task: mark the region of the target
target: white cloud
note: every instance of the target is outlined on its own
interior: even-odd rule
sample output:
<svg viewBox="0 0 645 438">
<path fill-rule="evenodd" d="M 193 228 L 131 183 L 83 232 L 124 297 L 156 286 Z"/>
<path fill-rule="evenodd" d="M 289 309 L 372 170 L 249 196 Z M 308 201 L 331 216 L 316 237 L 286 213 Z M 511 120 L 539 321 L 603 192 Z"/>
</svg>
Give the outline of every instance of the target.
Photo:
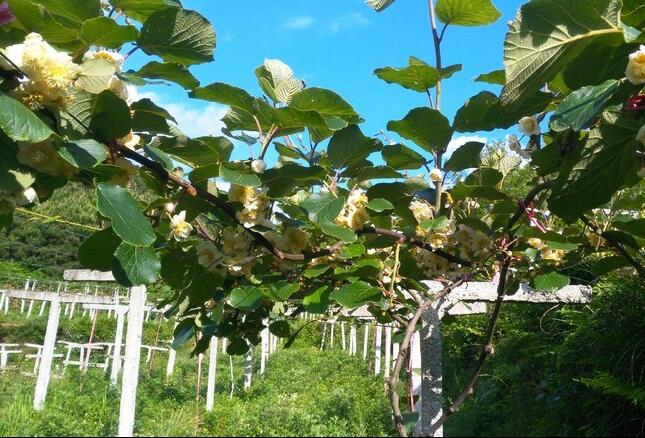
<svg viewBox="0 0 645 438">
<path fill-rule="evenodd" d="M 299 17 L 295 17 L 287 20 L 283 23 L 282 28 L 288 30 L 304 30 L 310 28 L 315 22 L 315 18 L 308 16 L 301 16 Z"/>
<path fill-rule="evenodd" d="M 211 103 L 205 106 L 197 105 L 193 105 L 183 102 L 174 102 L 154 92 L 146 91 L 142 91 L 138 88 L 134 87 L 128 87 L 129 96 L 131 101 L 136 101 L 144 98 L 148 98 L 168 111 L 176 120 L 180 130 L 190 137 L 194 137 L 214 135 L 220 135 L 224 125 L 221 120 L 228 111 L 228 107 Z"/>
<path fill-rule="evenodd" d="M 331 21 L 329 25 L 329 30 L 333 33 L 337 33 L 343 30 L 353 29 L 353 28 L 369 26 L 372 22 L 361 12 L 352 13 L 338 16 Z"/>
</svg>

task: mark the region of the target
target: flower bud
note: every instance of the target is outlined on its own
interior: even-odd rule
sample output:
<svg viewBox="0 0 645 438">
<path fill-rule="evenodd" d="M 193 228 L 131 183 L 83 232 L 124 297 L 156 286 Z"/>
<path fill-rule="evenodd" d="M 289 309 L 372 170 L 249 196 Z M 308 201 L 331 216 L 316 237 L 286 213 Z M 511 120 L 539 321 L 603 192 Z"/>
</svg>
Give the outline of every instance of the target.
<svg viewBox="0 0 645 438">
<path fill-rule="evenodd" d="M 531 136 L 540 134 L 540 127 L 536 117 L 523 117 L 519 122 L 519 129 L 523 134 Z"/>
<path fill-rule="evenodd" d="M 437 183 L 442 181 L 443 177 L 442 173 L 440 170 L 435 168 L 435 169 L 432 170 L 429 175 L 432 182 Z"/>
<path fill-rule="evenodd" d="M 260 159 L 256 159 L 251 163 L 251 167 L 254 172 L 257 173 L 262 173 L 266 170 L 266 165 L 265 161 Z"/>
<path fill-rule="evenodd" d="M 630 53 L 626 74 L 627 79 L 632 83 L 636 85 L 645 84 L 645 45 L 641 45 L 639 50 L 631 54 Z"/>
<path fill-rule="evenodd" d="M 170 214 L 172 214 L 174 213 L 177 206 L 177 204 L 176 203 L 168 202 L 170 203 L 166 203 L 164 207 L 166 212 Z"/>
<path fill-rule="evenodd" d="M 26 200 L 28 204 L 38 203 L 38 196 L 35 190 L 31 187 L 23 191 L 23 195 Z"/>
</svg>

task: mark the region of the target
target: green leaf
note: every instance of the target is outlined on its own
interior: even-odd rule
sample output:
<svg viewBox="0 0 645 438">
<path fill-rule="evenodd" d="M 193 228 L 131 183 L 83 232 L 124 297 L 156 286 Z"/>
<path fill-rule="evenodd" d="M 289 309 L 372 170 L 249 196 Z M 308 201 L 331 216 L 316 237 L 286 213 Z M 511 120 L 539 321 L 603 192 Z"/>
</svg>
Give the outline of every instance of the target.
<svg viewBox="0 0 645 438">
<path fill-rule="evenodd" d="M 556 290 L 564 288 L 570 284 L 570 277 L 560 274 L 556 272 L 550 272 L 550 273 L 538 276 L 533 281 L 534 285 L 536 289 L 541 291 Z"/>
<path fill-rule="evenodd" d="M 133 74 L 143 78 L 154 79 L 159 79 L 176 83 L 186 89 L 191 90 L 199 86 L 199 82 L 184 65 L 172 62 L 160 63 L 156 61 L 153 61 L 146 64 Z"/>
<path fill-rule="evenodd" d="M 219 175 L 223 180 L 232 184 L 249 187 L 260 187 L 262 184 L 260 179 L 257 174 L 251 173 L 243 173 L 235 169 L 232 169 L 221 163 L 220 168 Z"/>
<path fill-rule="evenodd" d="M 444 164 L 444 170 L 458 172 L 466 169 L 479 167 L 481 163 L 481 152 L 485 145 L 484 143 L 476 142 L 467 142 L 456 150 L 451 156 L 449 160 Z"/>
<path fill-rule="evenodd" d="M 93 108 L 97 95 L 89 93 L 75 91 L 70 94 L 74 101 L 71 105 L 67 107 L 66 111 L 60 113 L 60 122 L 62 131 L 69 138 L 74 139 L 85 138 L 88 134 L 88 130 L 91 120 Z"/>
<path fill-rule="evenodd" d="M 548 202 L 549 210 L 568 222 L 573 222 L 588 210 L 602 206 L 609 201 L 615 192 L 623 187 L 631 180 L 638 180 L 636 174 L 639 164 L 634 158 L 638 147 L 636 137 L 640 124 L 629 115 L 610 113 L 606 113 L 598 127 L 591 131 L 584 147 L 580 147 L 566 156 Z"/>
<path fill-rule="evenodd" d="M 249 311 L 253 312 L 261 306 L 263 297 L 262 291 L 259 287 L 253 286 L 243 286 L 232 289 L 229 301 L 231 306 L 237 309 Z"/>
<path fill-rule="evenodd" d="M 337 197 L 329 192 L 325 192 L 318 194 L 313 194 L 303 201 L 300 206 L 306 210 L 313 221 L 317 223 L 330 223 L 334 222 L 343 209 L 346 199 L 342 196 Z"/>
<path fill-rule="evenodd" d="M 104 161 L 107 157 L 106 148 L 94 140 L 89 139 L 85 140 L 80 140 L 63 143 L 62 147 L 58 151 L 61 156 L 68 162 L 76 167 L 83 169 L 89 169 Z"/>
<path fill-rule="evenodd" d="M 195 139 L 190 139 L 186 137 L 179 137 L 175 138 L 168 138 L 161 141 L 158 148 L 166 153 L 171 155 L 179 161 L 184 163 L 192 167 L 200 167 L 223 162 L 228 160 L 233 149 L 233 145 L 229 140 L 224 137 L 202 137 Z"/>
<path fill-rule="evenodd" d="M 297 283 L 290 283 L 285 280 L 275 282 L 271 283 L 265 285 L 264 296 L 269 299 L 275 302 L 283 302 L 287 300 L 295 293 L 300 289 L 300 284 L 296 282 Z"/>
<path fill-rule="evenodd" d="M 168 8 L 159 10 L 148 17 L 143 26 L 137 43 L 146 54 L 153 55 L 158 55 L 166 61 L 174 62 L 184 65 L 198 64 L 212 61 L 215 47 L 215 32 L 210 22 L 197 12 L 176 8 Z"/>
<path fill-rule="evenodd" d="M 447 118 L 437 110 L 426 108 L 417 108 L 410 111 L 402 120 L 396 121 L 390 121 L 386 127 L 390 130 L 396 132 L 404 138 L 412 141 L 424 149 L 430 152 L 437 152 L 444 151 L 451 139 L 453 131 Z"/>
<path fill-rule="evenodd" d="M 612 222 L 612 226 L 618 229 L 637 237 L 645 239 L 645 218 L 635 219 L 630 218 L 625 220 L 615 220 Z"/>
<path fill-rule="evenodd" d="M 495 70 L 487 73 L 481 74 L 474 80 L 477 82 L 482 82 L 497 85 L 505 85 L 506 81 L 505 72 L 502 68 L 501 70 Z"/>
<path fill-rule="evenodd" d="M 404 178 L 404 175 L 396 171 L 392 167 L 380 165 L 376 166 L 360 166 L 360 163 L 353 163 L 354 168 L 350 170 L 352 174 L 355 172 L 354 178 L 356 183 L 360 183 L 366 181 L 373 180 L 396 179 Z M 346 176 L 348 174 L 343 172 L 342 176 Z M 369 161 L 366 162 L 371 164 Z"/>
<path fill-rule="evenodd" d="M 437 218 L 424 221 L 420 225 L 421 229 L 427 230 L 442 229 L 447 227 L 450 223 L 446 216 L 442 216 Z"/>
<path fill-rule="evenodd" d="M 591 267 L 591 271 L 595 276 L 600 277 L 605 275 L 617 269 L 631 266 L 628 260 L 621 256 L 612 256 L 603 258 L 595 262 Z"/>
<path fill-rule="evenodd" d="M 417 58 L 409 57 L 409 66 L 400 68 L 387 67 L 376 69 L 374 72 L 377 77 L 391 84 L 397 84 L 407 89 L 424 93 L 429 89 L 433 88 L 440 78 L 440 74 L 438 70 Z"/>
<path fill-rule="evenodd" d="M 112 227 L 117 235 L 125 242 L 131 245 L 144 247 L 152 245 L 156 239 L 155 234 L 151 226 L 143 214 L 136 200 L 122 187 L 109 185 L 101 182 L 97 187 L 97 207 L 99 212 L 104 216 L 110 219 Z"/>
<path fill-rule="evenodd" d="M 320 227 L 323 233 L 345 242 L 353 242 L 357 240 L 357 234 L 352 230 L 333 223 L 321 223 Z"/>
<path fill-rule="evenodd" d="M 391 202 L 385 199 L 381 198 L 375 198 L 377 199 L 370 200 L 367 205 L 367 208 L 371 210 L 379 213 L 387 210 L 393 210 L 394 206 Z"/>
<path fill-rule="evenodd" d="M 203 100 L 214 102 L 233 107 L 242 109 L 252 113 L 254 112 L 255 102 L 255 98 L 250 95 L 243 89 L 219 82 L 203 87 L 197 88 L 189 93 L 190 97 Z"/>
<path fill-rule="evenodd" d="M 323 314 L 327 312 L 329 305 L 330 295 L 332 291 L 331 287 L 327 286 L 322 286 L 309 295 L 306 296 L 303 300 L 303 304 L 306 311 L 311 313 L 318 314 Z"/>
<path fill-rule="evenodd" d="M 98 94 L 108 89 L 109 82 L 116 72 L 116 66 L 112 63 L 106 60 L 100 59 L 95 59 L 84 62 L 81 66 L 79 74 L 75 84 L 79 90 L 94 94 Z"/>
<path fill-rule="evenodd" d="M 128 25 L 123 26 L 119 25 L 113 20 L 107 17 L 98 17 L 85 21 L 82 26 L 81 35 L 82 39 L 89 45 L 104 47 L 113 49 L 117 49 L 128 42 L 134 41 L 139 37 L 139 32 L 134 26 Z"/>
<path fill-rule="evenodd" d="M 310 268 L 309 268 L 304 271 L 304 276 L 307 278 L 314 278 L 318 277 L 328 271 L 331 267 L 330 265 L 316 265 Z"/>
<path fill-rule="evenodd" d="M 267 193 L 270 197 L 281 197 L 290 196 L 295 191 L 313 186 L 320 183 L 327 174 L 323 168 L 319 166 L 306 167 L 293 163 L 287 163 L 282 166 L 270 169 L 264 172 L 261 176 L 262 183 L 269 189 Z"/>
<path fill-rule="evenodd" d="M 96 232 L 83 242 L 78 251 L 79 259 L 82 266 L 89 269 L 107 272 L 111 271 L 113 262 L 114 254 L 121 243 L 121 239 L 115 234 L 113 228 L 108 228 L 103 230 Z"/>
<path fill-rule="evenodd" d="M 424 157 L 413 150 L 403 145 L 397 144 L 395 145 L 385 146 L 382 151 L 382 155 L 388 166 L 398 170 L 408 169 L 413 170 L 417 169 L 423 166 L 426 162 Z"/>
<path fill-rule="evenodd" d="M 454 129 L 459 132 L 467 132 L 490 131 L 501 128 L 508 128 L 516 124 L 522 117 L 536 114 L 544 110 L 550 102 L 552 97 L 550 94 L 539 91 L 535 93 L 528 98 L 520 105 L 515 106 L 503 104 L 496 95 L 488 91 L 484 91 L 470 98 L 458 111 L 455 117 L 453 125 Z"/>
<path fill-rule="evenodd" d="M 94 105 L 90 128 L 96 135 L 99 140 L 107 144 L 115 139 L 124 137 L 131 132 L 132 122 L 130 114 L 130 110 L 127 103 L 110 91 L 104 91 L 98 95 Z"/>
<path fill-rule="evenodd" d="M 325 117 L 337 117 L 352 123 L 358 123 L 360 118 L 353 108 L 344 99 L 334 92 L 326 89 L 312 87 L 304 90 L 294 95 L 291 100 L 290 107 L 303 111 L 313 111 L 318 113 Z"/>
<path fill-rule="evenodd" d="M 333 299 L 340 304 L 340 305 L 349 309 L 354 309 L 370 303 L 379 302 L 383 297 L 379 289 L 363 281 L 358 281 L 347 285 L 331 293 L 330 298 Z"/>
<path fill-rule="evenodd" d="M 172 349 L 177 350 L 187 343 L 191 339 L 193 338 L 196 330 L 194 320 L 190 319 L 183 319 L 177 326 L 174 331 L 173 336 Z"/>
<path fill-rule="evenodd" d="M 138 21 L 143 22 L 157 10 L 170 7 L 181 7 L 180 0 L 110 0 L 115 7 L 125 12 L 128 16 L 133 18 Z"/>
<path fill-rule="evenodd" d="M 458 200 L 466 198 L 481 198 L 491 200 L 510 200 L 509 196 L 501 192 L 494 187 L 488 186 L 473 186 L 462 183 L 458 183 L 450 192 L 454 200 Z"/>
<path fill-rule="evenodd" d="M 550 128 L 556 131 L 563 131 L 569 129 L 577 131 L 587 128 L 602 111 L 605 105 L 618 89 L 620 82 L 615 80 L 609 80 L 602 84 L 597 86 L 584 87 L 573 92 L 562 101 L 555 110 L 550 121 Z"/>
<path fill-rule="evenodd" d="M 479 26 L 493 23 L 501 17 L 501 13 L 497 9 L 490 0 L 438 0 L 435 10 L 438 17 L 443 23 L 448 24 L 464 26 Z"/>
<path fill-rule="evenodd" d="M 385 199 L 394 205 L 396 214 L 405 221 L 412 224 L 416 224 L 416 221 L 409 208 L 410 203 L 413 197 L 411 188 L 405 184 L 400 182 L 396 182 L 392 183 L 383 183 L 375 184 L 367 190 L 368 199 L 374 199 L 381 198 Z"/>
<path fill-rule="evenodd" d="M 357 125 L 353 125 L 338 131 L 334 134 L 329 143 L 328 150 L 328 157 L 331 164 L 338 169 L 344 168 L 354 163 L 365 159 L 372 153 L 380 150 L 382 146 L 380 141 L 365 136 Z"/>
<path fill-rule="evenodd" d="M 116 262 L 114 266 L 115 277 L 126 279 L 129 284 L 125 285 L 132 286 L 151 284 L 158 280 L 161 268 L 161 263 L 153 248 L 149 247 L 139 247 L 130 245 L 126 243 L 122 243 L 118 248 L 114 256 Z"/>
<path fill-rule="evenodd" d="M 35 143 L 47 140 L 54 132 L 39 118 L 34 113 L 21 103 L 3 93 L 0 93 L 0 123 L 0 128 L 11 140 Z"/>
<path fill-rule="evenodd" d="M 291 327 L 288 321 L 276 321 L 269 326 L 269 330 L 271 333 L 279 338 L 288 338 L 291 334 Z"/>
<path fill-rule="evenodd" d="M 502 93 L 502 101 L 506 103 L 517 103 L 522 101 L 545 83 L 554 78 L 559 71 L 576 57 L 585 48 L 592 45 L 619 44 L 623 38 L 623 32 L 619 25 L 620 2 L 615 0 L 570 0 L 566 2 L 559 0 L 534 0 L 522 6 L 517 18 L 512 24 L 506 38 L 505 49 L 505 66 L 507 82 Z"/>
<path fill-rule="evenodd" d="M 342 250 L 340 256 L 347 259 L 356 258 L 360 257 L 366 253 L 366 249 L 364 245 L 360 243 L 356 243 L 345 246 Z"/>
</svg>

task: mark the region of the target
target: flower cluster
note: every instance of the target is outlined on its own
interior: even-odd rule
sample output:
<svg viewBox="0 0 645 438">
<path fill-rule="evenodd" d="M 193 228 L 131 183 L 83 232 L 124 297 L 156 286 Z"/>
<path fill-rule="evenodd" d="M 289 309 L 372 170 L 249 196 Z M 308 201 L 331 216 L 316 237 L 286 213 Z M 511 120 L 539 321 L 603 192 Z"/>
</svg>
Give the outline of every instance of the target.
<svg viewBox="0 0 645 438">
<path fill-rule="evenodd" d="M 336 219 L 336 224 L 356 230 L 362 229 L 369 220 L 369 214 L 366 207 L 368 202 L 367 196 L 363 190 L 359 189 L 356 189 L 351 192 L 343 209 Z"/>
<path fill-rule="evenodd" d="M 560 262 L 564 257 L 566 251 L 559 249 L 553 249 L 547 246 L 541 239 L 535 238 L 528 239 L 528 244 L 539 251 L 540 255 L 543 260 L 548 260 L 556 262 Z"/>
<path fill-rule="evenodd" d="M 453 221 L 448 221 L 444 227 L 431 229 L 426 229 L 421 226 L 417 227 L 417 234 L 427 242 L 434 248 L 439 249 L 444 248 L 451 243 L 451 236 L 455 231 L 455 227 Z M 434 212 L 433 207 L 424 201 L 415 200 L 411 202 L 410 207 L 409 207 L 418 223 L 421 224 L 434 218 Z"/>
<path fill-rule="evenodd" d="M 491 254 L 491 242 L 488 236 L 482 232 L 473 229 L 465 225 L 459 224 L 453 237 L 460 251 L 460 257 L 467 260 L 480 259 L 484 258 Z"/>
<path fill-rule="evenodd" d="M 309 235 L 300 229 L 295 227 L 286 227 L 284 233 L 281 235 L 273 231 L 266 232 L 265 237 L 280 250 L 288 252 L 292 254 L 300 254 L 306 248 L 309 241 Z"/>
<path fill-rule="evenodd" d="M 252 267 L 254 266 L 256 259 L 256 255 L 253 250 L 252 240 L 250 235 L 241 227 L 226 227 L 221 234 L 221 248 L 211 242 L 200 242 L 197 246 L 198 263 L 210 271 L 225 275 L 227 272 L 234 275 L 241 275 L 250 276 Z"/>
<path fill-rule="evenodd" d="M 258 225 L 272 227 L 270 220 L 270 200 L 266 194 L 266 190 L 232 184 L 229 189 L 228 194 L 230 201 L 242 204 L 243 209 L 235 214 L 237 219 L 247 227 Z"/>
<path fill-rule="evenodd" d="M 24 43 L 10 46 L 6 48 L 5 55 L 19 68 L 26 74 L 26 78 L 21 79 L 21 83 L 13 93 L 32 109 L 39 109 L 44 107 L 65 108 L 73 101 L 71 93 L 73 84 L 80 70 L 79 66 L 73 62 L 72 57 L 64 52 L 59 52 L 43 40 L 42 36 L 36 33 L 30 33 L 25 39 Z M 3 62 L 1 67 L 9 69 L 13 67 Z"/>
<path fill-rule="evenodd" d="M 424 274 L 427 278 L 435 278 L 439 276 L 444 276 L 448 278 L 454 278 L 459 275 L 460 270 L 458 266 L 439 256 L 430 251 L 420 248 L 415 247 L 412 251 L 412 255 L 416 262 L 418 268 L 422 270 Z"/>
</svg>

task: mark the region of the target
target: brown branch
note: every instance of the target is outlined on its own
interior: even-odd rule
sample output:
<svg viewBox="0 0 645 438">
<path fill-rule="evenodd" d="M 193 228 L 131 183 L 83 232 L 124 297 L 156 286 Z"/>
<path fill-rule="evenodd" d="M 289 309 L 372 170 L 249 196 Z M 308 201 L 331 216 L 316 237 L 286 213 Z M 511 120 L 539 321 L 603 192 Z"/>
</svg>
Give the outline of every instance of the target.
<svg viewBox="0 0 645 438">
<path fill-rule="evenodd" d="M 593 232 L 601 237 L 606 240 L 614 251 L 623 257 L 635 268 L 638 273 L 639 277 L 645 278 L 645 268 L 634 258 L 629 254 L 622 244 L 595 225 L 590 219 L 583 215 L 581 217 L 581 221 L 590 228 Z"/>
<path fill-rule="evenodd" d="M 400 398 L 399 391 L 400 375 L 405 359 L 408 355 L 410 347 L 410 342 L 415 331 L 418 323 L 424 312 L 432 306 L 436 302 L 446 297 L 453 290 L 465 282 L 471 276 L 469 275 L 461 278 L 461 279 L 446 287 L 432 297 L 433 298 L 422 303 L 411 318 L 406 324 L 405 334 L 400 346 L 399 353 L 397 357 L 395 367 L 388 382 L 390 401 L 392 407 L 395 425 L 398 432 L 401 437 L 408 437 L 407 432 L 400 408 Z"/>
<path fill-rule="evenodd" d="M 508 272 L 512 258 L 510 255 L 506 255 L 504 259 L 500 273 L 500 277 L 497 290 L 498 295 L 493 312 L 490 319 L 486 334 L 484 345 L 475 366 L 474 370 L 465 386 L 448 409 L 442 413 L 441 417 L 431 425 L 428 436 L 433 436 L 438 429 L 443 426 L 450 416 L 457 412 L 469 396 L 473 393 L 474 387 L 481 373 L 481 371 L 488 357 L 494 353 L 494 348 L 492 344 L 494 333 L 506 292 L 506 287 L 508 276 Z"/>
</svg>

